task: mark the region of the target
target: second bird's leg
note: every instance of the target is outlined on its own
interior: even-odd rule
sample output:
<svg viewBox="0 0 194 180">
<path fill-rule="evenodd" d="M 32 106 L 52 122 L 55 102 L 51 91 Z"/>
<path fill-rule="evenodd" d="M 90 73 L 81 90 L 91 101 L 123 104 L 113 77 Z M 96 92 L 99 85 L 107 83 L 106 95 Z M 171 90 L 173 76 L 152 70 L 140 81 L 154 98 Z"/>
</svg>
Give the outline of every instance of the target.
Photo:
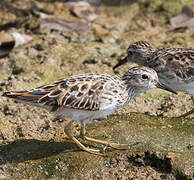
<svg viewBox="0 0 194 180">
<path fill-rule="evenodd" d="M 185 117 L 194 113 L 194 96 L 191 96 L 191 99 L 193 103 L 193 107 L 192 110 L 191 110 L 188 112 L 178 117 Z"/>
<path fill-rule="evenodd" d="M 85 133 L 86 132 L 85 129 L 85 123 L 82 121 L 81 123 L 80 136 L 82 139 L 92 142 L 99 144 L 102 144 L 108 147 L 110 147 L 116 149 L 122 150 L 123 149 L 128 149 L 130 145 L 126 144 L 108 143 L 110 142 L 102 140 L 91 138 L 86 136 Z"/>
<path fill-rule="evenodd" d="M 80 142 L 72 135 L 70 134 L 69 130 L 73 122 L 74 121 L 70 121 L 66 126 L 64 129 L 64 131 L 68 137 L 70 139 L 75 142 L 78 147 L 83 150 L 90 153 L 98 155 L 102 155 L 104 154 L 100 153 L 100 150 L 94 149 L 93 149 L 86 147 Z"/>
</svg>

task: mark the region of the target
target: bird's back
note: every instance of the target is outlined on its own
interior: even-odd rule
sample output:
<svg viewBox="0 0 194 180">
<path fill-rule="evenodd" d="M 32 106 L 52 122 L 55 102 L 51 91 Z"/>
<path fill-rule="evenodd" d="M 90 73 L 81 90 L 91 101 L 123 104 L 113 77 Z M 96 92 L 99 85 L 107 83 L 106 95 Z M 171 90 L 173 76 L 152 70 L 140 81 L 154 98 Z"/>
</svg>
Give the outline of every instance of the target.
<svg viewBox="0 0 194 180">
<path fill-rule="evenodd" d="M 61 108 L 68 108 L 72 109 L 85 110 L 96 111 L 100 109 L 104 109 L 112 105 L 117 105 L 117 103 L 125 103 L 121 101 L 126 101 L 127 94 L 122 92 L 125 92 L 125 88 L 123 83 L 119 77 L 113 75 L 103 74 L 99 74 L 87 74 L 78 76 L 74 76 L 66 79 L 62 79 L 54 82 L 34 89 L 22 91 L 4 92 L 3 96 L 11 98 L 24 103 L 46 108 L 52 111 L 55 111 Z M 119 97 L 122 96 L 123 98 Z"/>
<path fill-rule="evenodd" d="M 176 90 L 181 91 L 185 91 L 189 93 L 191 91 L 189 87 L 193 87 L 194 81 L 194 49 L 190 48 L 160 48 L 155 51 L 150 57 L 147 61 L 147 66 L 154 69 L 158 74 L 159 78 L 162 82 L 167 84 Z"/>
</svg>

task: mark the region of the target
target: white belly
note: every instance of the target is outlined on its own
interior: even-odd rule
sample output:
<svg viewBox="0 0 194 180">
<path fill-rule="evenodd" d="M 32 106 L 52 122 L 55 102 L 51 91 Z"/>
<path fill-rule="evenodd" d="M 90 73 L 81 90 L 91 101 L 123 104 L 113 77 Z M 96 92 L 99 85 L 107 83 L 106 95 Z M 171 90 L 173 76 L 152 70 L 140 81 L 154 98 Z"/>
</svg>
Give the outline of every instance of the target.
<svg viewBox="0 0 194 180">
<path fill-rule="evenodd" d="M 57 116 L 59 116 L 61 118 L 66 119 L 64 118 L 69 118 L 74 121 L 90 120 L 94 119 L 98 119 L 106 116 L 112 113 L 117 109 L 115 108 L 109 108 L 97 111 L 80 110 L 64 108 L 64 109 L 61 110 L 57 112 Z"/>
</svg>

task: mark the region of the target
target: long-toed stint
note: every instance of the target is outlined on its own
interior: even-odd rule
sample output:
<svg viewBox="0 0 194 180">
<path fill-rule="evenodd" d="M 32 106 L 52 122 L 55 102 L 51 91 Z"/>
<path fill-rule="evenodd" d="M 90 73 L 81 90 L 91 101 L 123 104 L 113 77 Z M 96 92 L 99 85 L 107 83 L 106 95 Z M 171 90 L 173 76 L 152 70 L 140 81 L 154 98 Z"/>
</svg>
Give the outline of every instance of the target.
<svg viewBox="0 0 194 180">
<path fill-rule="evenodd" d="M 160 88 L 171 92 L 176 93 L 175 91 L 160 82 L 158 79 L 157 73 L 152 69 L 145 67 L 137 66 L 127 71 L 121 78 L 117 76 L 113 75 L 105 74 L 87 74 L 76 76 L 70 77 L 66 79 L 61 79 L 50 84 L 49 84 L 29 90 L 19 91 L 6 92 L 2 95 L 5 97 L 11 98 L 23 103 L 40 107 L 45 108 L 51 111 L 55 111 L 57 115 L 61 118 L 70 118 L 71 120 L 66 126 L 64 130 L 66 134 L 70 139 L 76 143 L 79 148 L 90 153 L 102 155 L 101 151 L 98 149 L 92 149 L 83 145 L 83 144 L 69 132 L 72 123 L 79 120 L 81 124 L 80 137 L 85 140 L 90 141 L 95 143 L 99 143 L 112 148 L 119 149 L 125 149 L 130 146 L 127 144 L 122 144 L 110 143 L 106 141 L 94 139 L 86 136 L 85 133 L 85 125 L 87 121 L 94 119 L 100 118 L 106 116 L 110 114 L 127 103 L 131 100 L 136 96 L 145 91 L 149 89 L 156 88 Z"/>
<path fill-rule="evenodd" d="M 143 41 L 139 41 L 130 45 L 127 50 L 128 55 L 112 68 L 114 69 L 127 62 L 134 62 L 139 65 L 148 67 L 154 69 L 157 73 L 160 81 L 176 91 L 182 91 L 187 93 L 190 95 L 194 105 L 194 48 L 175 48 L 171 47 L 154 49 L 148 42 Z M 193 113 L 194 113 L 194 107 L 192 110 L 180 116 L 181 117 L 185 117 Z"/>
</svg>

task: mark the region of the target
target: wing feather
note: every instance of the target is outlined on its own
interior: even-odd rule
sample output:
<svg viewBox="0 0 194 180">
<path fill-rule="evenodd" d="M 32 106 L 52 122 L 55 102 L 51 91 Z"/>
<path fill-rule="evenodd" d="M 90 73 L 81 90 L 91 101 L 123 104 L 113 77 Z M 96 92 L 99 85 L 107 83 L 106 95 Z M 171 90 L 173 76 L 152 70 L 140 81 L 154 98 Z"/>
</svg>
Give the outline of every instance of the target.
<svg viewBox="0 0 194 180">
<path fill-rule="evenodd" d="M 55 81 L 54 83 L 45 85 L 31 90 L 21 91 L 6 92 L 2 95 L 25 103 L 34 105 L 42 107 L 51 107 L 49 108 L 51 111 L 55 111 L 61 108 L 70 108 L 82 110 L 88 110 L 95 111 L 100 109 L 100 103 L 98 98 L 103 89 L 103 87 L 107 81 L 110 77 L 107 75 L 91 74 L 78 76 L 77 76 L 66 79 Z"/>
</svg>

